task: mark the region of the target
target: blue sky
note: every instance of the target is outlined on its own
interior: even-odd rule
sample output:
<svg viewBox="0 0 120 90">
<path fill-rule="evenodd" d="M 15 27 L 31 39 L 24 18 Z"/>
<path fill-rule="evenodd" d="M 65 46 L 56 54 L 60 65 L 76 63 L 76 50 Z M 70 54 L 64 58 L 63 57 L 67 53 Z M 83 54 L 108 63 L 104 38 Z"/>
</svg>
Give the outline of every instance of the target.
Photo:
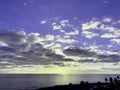
<svg viewBox="0 0 120 90">
<path fill-rule="evenodd" d="M 16 0 L 18 1 L 13 0 L 9 1 L 10 0 L 1 0 L 0 10 L 1 14 L 0 13 L 1 21 L 1 28 L 12 29 L 17 29 L 24 28 L 28 33 L 31 32 L 40 32 L 41 29 L 47 29 L 39 24 L 39 20 L 47 18 L 45 19 L 48 19 L 57 17 L 61 17 L 63 19 L 70 19 L 74 17 L 78 17 L 83 21 L 91 19 L 93 17 L 97 17 L 102 18 L 103 16 L 114 17 L 114 19 L 118 19 L 119 17 L 119 2 L 118 0 L 112 1 L 114 0 L 89 0 L 91 1 L 85 0 L 57 0 L 59 1 L 53 0 L 49 0 L 51 1 L 45 0 Z"/>
<path fill-rule="evenodd" d="M 120 65 L 119 67 L 120 57 L 120 13 L 119 9 L 120 5 L 120 0 L 0 0 L 0 59 L 0 63 L 1 73 L 51 73 L 70 74 L 93 73 L 119 73 Z"/>
</svg>

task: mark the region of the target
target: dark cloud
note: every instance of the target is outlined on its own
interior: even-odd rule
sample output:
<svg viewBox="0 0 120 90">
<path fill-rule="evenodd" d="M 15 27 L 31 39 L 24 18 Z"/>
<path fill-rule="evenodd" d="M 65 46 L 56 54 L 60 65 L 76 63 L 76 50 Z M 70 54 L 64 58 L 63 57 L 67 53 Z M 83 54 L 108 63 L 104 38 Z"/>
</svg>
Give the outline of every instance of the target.
<svg viewBox="0 0 120 90">
<path fill-rule="evenodd" d="M 0 30 L 0 41 L 1 41 L 7 44 L 11 45 L 18 44 L 16 45 L 24 43 L 26 39 L 25 40 L 26 36 L 25 33 L 22 31 L 10 31 Z"/>
<path fill-rule="evenodd" d="M 4 58 L 2 59 L 9 58 L 14 58 L 16 56 L 12 55 L 1 55 L 0 57 L 1 59 Z"/>
<path fill-rule="evenodd" d="M 120 62 L 120 55 L 115 55 L 117 54 L 113 55 L 98 55 L 97 57 L 99 61 L 99 62 L 112 63 Z"/>
<path fill-rule="evenodd" d="M 64 67 L 65 66 L 64 63 L 60 62 L 54 62 L 54 65 L 61 66 L 59 67 Z"/>
<path fill-rule="evenodd" d="M 28 67 L 34 65 L 49 65 L 47 66 L 51 65 L 64 66 L 64 64 L 63 63 L 68 61 L 72 61 L 72 59 L 65 59 L 64 56 L 56 54 L 51 50 L 49 49 L 44 48 L 43 45 L 41 45 L 38 41 L 39 38 L 40 40 L 40 36 L 37 34 L 35 33 L 27 34 L 26 35 L 24 31 L 6 31 L 0 30 L 0 42 L 4 43 L 5 44 L 7 45 L 0 45 L 0 68 L 7 68 L 11 67 L 9 68 L 20 67 Z M 58 63 L 59 62 L 61 63 Z"/>
<path fill-rule="evenodd" d="M 67 58 L 62 59 L 67 62 L 71 61 L 71 62 L 75 60 L 68 58 Z"/>
<path fill-rule="evenodd" d="M 85 60 L 80 60 L 77 62 L 88 63 L 95 63 L 97 62 L 92 59 L 83 59 Z"/>
<path fill-rule="evenodd" d="M 79 56 L 88 57 L 96 55 L 96 53 L 94 52 L 92 52 L 86 49 L 82 49 L 77 47 L 70 47 L 66 49 L 65 48 L 63 52 L 67 55 L 72 56 Z"/>
<path fill-rule="evenodd" d="M 0 46 L 0 51 L 9 52 L 15 52 L 16 50 L 14 48 L 6 46 L 2 46 L 1 48 Z"/>
<path fill-rule="evenodd" d="M 97 62 L 104 63 L 113 63 L 120 62 L 120 55 L 116 54 L 110 55 L 100 55 L 96 53 L 98 52 L 91 52 L 91 51 L 87 49 L 83 49 L 76 47 L 70 47 L 66 49 L 65 48 L 63 52 L 65 52 L 63 53 L 69 56 L 73 56 L 84 57 L 84 59 L 80 58 L 82 59 L 78 60 L 78 62 L 85 63 L 99 63 Z M 89 59 L 90 58 L 92 59 Z"/>
<path fill-rule="evenodd" d="M 103 55 L 102 56 L 105 56 L 103 57 L 99 57 L 99 54 L 97 57 L 96 55 L 96 60 L 92 59 L 87 59 L 79 60 L 79 62 L 88 63 L 99 63 L 97 62 L 104 63 L 112 63 L 116 65 L 116 63 L 120 62 L 120 56 L 118 55 L 116 55 L 115 59 L 113 55 L 107 55 L 109 56 Z M 113 57 L 112 58 L 112 56 L 113 56 Z M 101 56 L 101 55 L 100 55 L 100 56 Z"/>
</svg>

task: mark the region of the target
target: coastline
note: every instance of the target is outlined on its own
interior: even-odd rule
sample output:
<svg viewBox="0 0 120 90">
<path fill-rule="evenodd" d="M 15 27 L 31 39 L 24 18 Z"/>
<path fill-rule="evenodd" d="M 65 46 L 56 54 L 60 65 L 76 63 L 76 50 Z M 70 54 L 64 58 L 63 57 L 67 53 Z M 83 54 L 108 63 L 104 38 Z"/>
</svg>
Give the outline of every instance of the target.
<svg viewBox="0 0 120 90">
<path fill-rule="evenodd" d="M 69 85 L 57 85 L 52 87 L 48 87 L 36 89 L 37 90 L 120 90 L 120 86 L 115 86 L 117 85 L 111 86 L 111 84 L 109 83 L 106 84 L 105 82 L 100 83 L 98 82 L 99 83 L 95 83 L 83 84 L 84 85 L 78 84 L 73 84 L 72 86 L 71 82 Z"/>
<path fill-rule="evenodd" d="M 120 90 L 120 77 L 118 76 L 115 78 L 113 78 L 111 77 L 103 79 L 105 80 L 105 82 L 101 82 L 99 81 L 95 83 L 92 83 L 81 81 L 80 84 L 74 84 L 70 83 L 67 85 L 57 85 L 52 87 L 40 88 L 35 90 Z"/>
</svg>

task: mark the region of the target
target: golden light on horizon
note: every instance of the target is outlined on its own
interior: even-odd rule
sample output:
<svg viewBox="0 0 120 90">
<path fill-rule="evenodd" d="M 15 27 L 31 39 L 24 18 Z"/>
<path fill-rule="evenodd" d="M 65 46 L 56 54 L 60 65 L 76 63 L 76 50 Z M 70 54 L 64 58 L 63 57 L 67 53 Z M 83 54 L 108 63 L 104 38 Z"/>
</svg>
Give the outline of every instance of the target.
<svg viewBox="0 0 120 90">
<path fill-rule="evenodd" d="M 36 66 L 32 67 L 23 67 L 25 68 L 21 67 L 23 68 L 18 68 L 8 69 L 4 70 L 3 74 L 4 73 L 10 73 L 23 74 L 70 74 L 71 72 L 71 68 L 69 67 L 57 67 L 59 66 L 53 67 L 47 67 L 47 68 L 40 66 Z"/>
</svg>

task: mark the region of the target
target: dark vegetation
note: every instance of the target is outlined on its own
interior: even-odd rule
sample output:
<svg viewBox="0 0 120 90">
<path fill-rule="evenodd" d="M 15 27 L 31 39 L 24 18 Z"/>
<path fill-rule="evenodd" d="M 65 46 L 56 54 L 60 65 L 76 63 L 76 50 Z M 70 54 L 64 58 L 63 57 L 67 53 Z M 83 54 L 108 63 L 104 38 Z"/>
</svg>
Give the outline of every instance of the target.
<svg viewBox="0 0 120 90">
<path fill-rule="evenodd" d="M 118 76 L 115 78 L 111 78 L 113 77 L 107 78 L 105 78 L 105 82 L 101 82 L 99 81 L 96 83 L 90 83 L 82 81 L 81 80 L 80 84 L 75 84 L 69 83 L 69 85 L 62 85 L 50 87 L 42 88 L 36 90 L 120 90 L 120 77 Z"/>
</svg>

